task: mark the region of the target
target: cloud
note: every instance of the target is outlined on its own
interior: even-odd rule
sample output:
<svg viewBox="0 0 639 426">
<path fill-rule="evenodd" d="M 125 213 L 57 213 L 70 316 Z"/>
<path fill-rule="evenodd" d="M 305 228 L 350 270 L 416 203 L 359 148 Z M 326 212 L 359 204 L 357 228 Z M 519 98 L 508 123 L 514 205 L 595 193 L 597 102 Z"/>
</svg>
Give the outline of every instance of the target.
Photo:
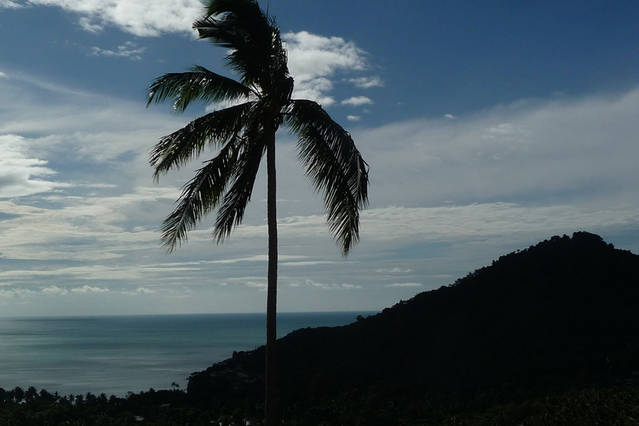
<svg viewBox="0 0 639 426">
<path fill-rule="evenodd" d="M 15 288 L 9 289 L 0 289 L 0 298 L 24 298 L 32 296 L 37 293 L 29 289 Z"/>
<path fill-rule="evenodd" d="M 237 98 L 232 100 L 226 100 L 215 102 L 210 104 L 205 107 L 205 111 L 208 113 L 219 110 L 228 108 L 234 106 L 239 105 L 253 99 L 251 98 L 248 99 L 244 98 Z"/>
<path fill-rule="evenodd" d="M 88 17 L 84 16 L 79 18 L 78 22 L 81 27 L 85 30 L 92 33 L 97 33 L 103 30 L 104 28 L 104 23 L 97 22 L 92 20 L 93 19 Z"/>
<path fill-rule="evenodd" d="M 354 115 L 347 115 L 347 120 L 352 121 L 358 121 L 362 118 L 360 116 Z"/>
<path fill-rule="evenodd" d="M 451 120 L 453 120 L 457 118 L 455 115 L 448 113 L 444 115 L 444 118 Z"/>
<path fill-rule="evenodd" d="M 83 294 L 90 293 L 104 293 L 109 292 L 108 288 L 95 287 L 93 286 L 85 285 L 81 287 L 72 288 L 71 291 L 75 293 L 79 293 Z"/>
<path fill-rule="evenodd" d="M 144 287 L 139 287 L 132 291 L 122 291 L 121 293 L 125 295 L 132 296 L 148 295 L 157 293 L 156 292 L 156 291 L 152 289 Z"/>
<path fill-rule="evenodd" d="M 372 104 L 373 102 L 371 99 L 365 96 L 357 96 L 355 97 L 351 97 L 347 99 L 341 101 L 341 105 L 358 106 Z"/>
<path fill-rule="evenodd" d="M 636 163 L 638 156 L 636 113 L 639 109 L 639 89 L 620 94 L 559 101 L 532 101 L 500 106 L 455 121 L 441 117 L 397 122 L 375 127 L 360 127 L 352 134 L 360 150 L 371 166 L 370 208 L 361 213 L 361 241 L 345 262 L 330 236 L 321 198 L 314 193 L 297 161 L 295 143 L 289 135 L 278 134 L 279 212 L 281 307 L 288 310 L 366 307 L 381 308 L 409 292 L 437 287 L 491 261 L 493 257 L 558 233 L 569 233 L 581 229 L 602 233 L 631 234 L 639 228 Z M 160 244 L 160 225 L 179 194 L 179 185 L 189 179 L 198 162 L 162 179 L 162 186 L 153 186 L 146 152 L 159 137 L 185 124 L 189 118 L 143 110 L 144 106 L 77 91 L 37 79 L 19 79 L 12 74 L 10 79 L 0 79 L 0 99 L 13 106 L 0 112 L 0 130 L 10 142 L 6 157 L 28 162 L 41 176 L 32 171 L 20 182 L 48 182 L 47 190 L 0 201 L 0 295 L 6 303 L 54 299 L 45 294 L 101 294 L 98 289 L 110 290 L 100 301 L 117 313 L 120 305 L 109 300 L 124 300 L 135 308 L 190 312 L 195 311 L 263 310 L 263 289 L 266 273 L 265 177 L 262 170 L 244 222 L 223 246 L 216 247 L 209 231 L 215 217 L 208 216 L 179 250 L 169 256 Z M 140 296 L 155 292 L 153 308 Z M 175 300 L 188 294 L 187 285 L 193 292 L 187 304 Z M 25 314 L 15 306 L 11 314 Z M 55 299 L 60 304 L 71 296 Z"/>
<path fill-rule="evenodd" d="M 48 176 L 55 175 L 54 171 L 46 167 L 47 162 L 38 158 L 30 152 L 29 145 L 29 141 L 22 136 L 10 134 L 0 135 L 0 151 L 2 154 L 0 157 L 0 198 L 20 197 L 45 192 L 49 192 L 55 188 L 64 185 L 41 178 Z"/>
<path fill-rule="evenodd" d="M 297 266 L 295 267 L 306 266 L 322 265 L 331 264 L 342 263 L 344 262 L 330 261 L 323 261 L 317 260 L 319 261 L 304 261 L 286 262 L 286 261 L 277 263 L 281 266 Z"/>
<path fill-rule="evenodd" d="M 397 282 L 390 284 L 386 285 L 386 287 L 397 288 L 412 288 L 421 287 L 424 285 L 423 284 L 415 282 Z"/>
<path fill-rule="evenodd" d="M 413 271 L 409 268 L 405 268 L 405 269 L 397 267 L 392 267 L 394 268 L 379 268 L 374 271 L 378 273 L 389 274 L 409 273 Z"/>
<path fill-rule="evenodd" d="M 362 77 L 352 78 L 348 80 L 350 82 L 356 86 L 356 87 L 366 89 L 374 87 L 382 87 L 384 84 L 380 77 L 375 76 L 371 77 Z"/>
<path fill-rule="evenodd" d="M 123 44 L 112 50 L 107 49 L 103 49 L 95 46 L 91 48 L 91 54 L 95 56 L 118 57 L 122 57 L 127 58 L 133 60 L 141 60 L 142 58 L 141 54 L 147 49 L 144 47 L 138 47 L 136 43 L 128 41 Z"/>
<path fill-rule="evenodd" d="M 389 207 L 364 210 L 361 215 L 361 233 L 367 239 L 373 241 L 402 241 L 406 244 L 410 241 L 452 241 L 478 237 L 532 233 L 561 233 L 576 229 L 600 229 L 632 223 L 639 225 L 639 213 L 632 204 L 594 207 L 587 205 L 561 205 L 539 206 L 497 202 L 493 203 L 432 207 Z M 283 235 L 311 236 L 326 227 L 324 215 L 290 218 L 279 226 Z"/>
<path fill-rule="evenodd" d="M 304 282 L 305 287 L 318 288 L 324 290 L 345 290 L 360 289 L 363 287 L 357 284 L 343 283 L 324 283 L 315 281 L 307 278 Z M 295 287 L 301 287 L 300 283 L 294 283 L 296 282 L 290 284 L 290 286 Z"/>
<path fill-rule="evenodd" d="M 448 204 L 464 205 L 498 200 L 530 204 L 561 203 L 562 198 L 574 205 L 578 200 L 600 203 L 620 201 L 627 204 L 639 183 L 635 160 L 639 155 L 637 112 L 639 108 L 639 88 L 614 96 L 599 96 L 557 101 L 531 101 L 495 107 L 458 120 L 438 119 L 423 119 L 400 122 L 353 132 L 353 137 L 371 168 L 371 177 L 377 183 L 371 186 L 371 199 L 377 205 L 434 206 Z M 599 204 L 597 208 L 609 207 Z"/>
<path fill-rule="evenodd" d="M 11 0 L 0 0 L 0 8 L 2 8 L 15 9 L 24 7 L 23 5 Z"/>
<path fill-rule="evenodd" d="M 335 99 L 331 96 L 327 95 L 327 92 L 330 92 L 333 88 L 333 82 L 327 78 L 321 77 L 317 77 L 310 80 L 296 80 L 293 97 L 300 99 L 307 99 L 315 101 L 325 107 L 331 106 L 335 103 Z"/>
<path fill-rule="evenodd" d="M 65 288 L 62 288 L 55 285 L 54 285 L 43 288 L 41 291 L 43 294 L 53 296 L 61 296 L 66 295 L 70 292 Z"/>
<path fill-rule="evenodd" d="M 9 0 L 1 0 L 0 7 L 46 6 L 59 7 L 66 11 L 79 14 L 78 24 L 87 31 L 96 33 L 108 26 L 115 26 L 123 31 L 140 37 L 160 35 L 164 33 L 181 32 L 193 34 L 192 23 L 204 14 L 204 8 L 200 0 L 181 0 L 177 2 L 170 0 L 112 0 L 107 2 L 100 0 L 24 0 L 20 3 Z M 284 33 L 282 37 L 288 52 L 289 68 L 296 81 L 295 97 L 315 100 L 326 106 L 334 104 L 335 100 L 329 93 L 333 88 L 332 77 L 339 73 L 351 73 L 367 69 L 366 53 L 353 42 L 334 36 L 329 37 L 313 34 L 306 31 Z M 122 57 L 139 60 L 145 48 L 125 44 L 113 49 L 106 49 L 96 46 L 92 47 L 92 54 L 101 56 Z M 378 77 L 360 77 L 352 79 L 351 83 L 361 88 L 374 87 L 382 84 Z"/>
<path fill-rule="evenodd" d="M 295 98 L 305 98 L 315 100 L 327 107 L 336 101 L 328 93 L 333 89 L 333 84 L 330 79 L 338 73 L 360 71 L 365 70 L 367 66 L 366 59 L 366 53 L 353 42 L 339 37 L 327 37 L 310 33 L 306 31 L 284 33 L 282 37 L 288 52 L 288 63 L 290 72 L 294 76 L 296 85 L 294 94 Z"/>
<path fill-rule="evenodd" d="M 79 15 L 79 25 L 87 31 L 94 32 L 100 31 L 107 26 L 116 26 L 121 30 L 137 36 L 157 36 L 163 33 L 178 32 L 188 33 L 192 31 L 191 26 L 194 21 L 203 14 L 204 8 L 200 0 L 182 0 L 178 1 L 170 0 L 112 0 L 108 1 L 96 0 L 27 0 L 20 2 L 9 0 L 2 0 L 0 7 L 54 6 Z"/>
<path fill-rule="evenodd" d="M 8 77 L 5 73 L 0 71 L 0 78 L 8 78 Z"/>
<path fill-rule="evenodd" d="M 268 256 L 261 254 L 252 256 L 221 260 L 203 261 L 203 263 L 218 264 L 227 264 L 243 262 L 268 262 Z M 279 254 L 277 259 L 284 261 L 289 260 L 304 259 L 308 256 L 289 255 Z"/>
<path fill-rule="evenodd" d="M 143 103 L 123 101 L 104 96 L 79 91 L 22 73 L 17 73 L 10 79 L 0 79 L 0 103 L 11 104 L 12 108 L 0 110 L 0 144 L 12 153 L 3 157 L 4 161 L 17 158 L 32 160 L 31 171 L 46 172 L 44 164 L 56 163 L 63 164 L 85 164 L 92 162 L 112 161 L 113 159 L 138 155 L 146 158 L 149 147 L 162 136 L 186 124 L 188 119 L 181 116 L 163 114 L 145 109 Z M 42 176 L 32 173 L 32 181 L 34 176 L 42 180 Z M 111 181 L 102 183 L 117 184 Z"/>
<path fill-rule="evenodd" d="M 173 200 L 177 194 L 177 188 L 138 188 L 135 192 L 116 196 L 88 197 L 51 197 L 44 201 L 45 206 L 33 207 L 12 201 L 0 202 L 0 213 L 15 216 L 0 222 L 0 253 L 7 258 L 39 260 L 94 261 L 113 259 L 123 257 L 125 252 L 158 246 L 159 235 L 153 231 L 132 229 L 125 225 L 136 219 L 135 213 L 148 212 L 149 206 L 162 199 L 168 202 Z M 161 222 L 160 216 L 156 219 L 157 223 Z M 47 201 L 55 203 L 46 206 Z"/>
</svg>

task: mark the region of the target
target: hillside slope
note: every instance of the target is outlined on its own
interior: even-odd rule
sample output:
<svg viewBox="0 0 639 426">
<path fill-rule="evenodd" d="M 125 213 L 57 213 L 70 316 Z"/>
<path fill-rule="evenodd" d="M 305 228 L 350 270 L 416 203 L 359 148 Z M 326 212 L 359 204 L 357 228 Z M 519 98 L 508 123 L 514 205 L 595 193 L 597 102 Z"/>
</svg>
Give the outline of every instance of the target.
<svg viewBox="0 0 639 426">
<path fill-rule="evenodd" d="M 283 398 L 286 404 L 302 404 L 305 399 L 331 398 L 336 395 L 378 393 L 404 400 L 431 395 L 468 395 L 489 389 L 537 389 L 544 390 L 602 383 L 622 383 L 636 378 L 639 371 L 639 256 L 615 248 L 596 235 L 580 232 L 570 237 L 554 237 L 529 248 L 506 255 L 448 286 L 423 293 L 372 316 L 343 327 L 298 330 L 278 340 Z M 262 390 L 264 347 L 243 353 L 190 376 L 188 391 L 191 397 L 204 402 L 224 405 L 233 401 L 259 401 Z"/>
</svg>

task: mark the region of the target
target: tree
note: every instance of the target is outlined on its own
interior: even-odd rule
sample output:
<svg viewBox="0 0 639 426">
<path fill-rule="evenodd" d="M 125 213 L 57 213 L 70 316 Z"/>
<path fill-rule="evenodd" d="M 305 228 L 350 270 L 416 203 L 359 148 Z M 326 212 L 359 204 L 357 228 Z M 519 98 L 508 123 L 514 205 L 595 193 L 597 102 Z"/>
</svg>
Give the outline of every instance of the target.
<svg viewBox="0 0 639 426">
<path fill-rule="evenodd" d="M 263 12 L 255 0 L 210 0 L 204 17 L 192 24 L 200 37 L 228 50 L 227 63 L 240 77 L 239 81 L 215 73 L 201 66 L 194 66 L 189 72 L 164 74 L 150 84 L 147 105 L 172 99 L 175 110 L 183 111 L 194 101 L 232 103 L 230 107 L 209 113 L 194 120 L 181 129 L 160 139 L 151 152 L 150 162 L 154 169 L 155 178 L 198 157 L 208 145 L 220 149 L 215 157 L 204 162 L 191 180 L 184 185 L 175 210 L 164 220 L 162 239 L 170 252 L 180 245 L 202 217 L 217 208 L 217 215 L 213 231 L 214 237 L 220 244 L 242 220 L 246 206 L 249 201 L 261 160 L 265 153 L 267 158 L 268 275 L 267 298 L 267 335 L 265 372 L 266 390 L 266 425 L 277 424 L 279 413 L 275 358 L 277 274 L 277 249 L 275 135 L 280 125 L 285 124 L 298 136 L 299 157 L 318 191 L 323 193 L 329 227 L 346 255 L 359 238 L 359 210 L 367 205 L 368 166 L 358 151 L 350 134 L 337 124 L 319 104 L 310 100 L 292 100 L 293 80 L 288 71 L 286 55 L 275 20 Z"/>
</svg>

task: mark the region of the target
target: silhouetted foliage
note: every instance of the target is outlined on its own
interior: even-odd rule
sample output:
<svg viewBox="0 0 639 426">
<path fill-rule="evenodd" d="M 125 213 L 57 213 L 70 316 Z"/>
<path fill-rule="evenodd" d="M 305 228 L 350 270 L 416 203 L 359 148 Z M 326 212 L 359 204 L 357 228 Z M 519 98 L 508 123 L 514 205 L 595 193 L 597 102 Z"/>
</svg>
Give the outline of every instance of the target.
<svg viewBox="0 0 639 426">
<path fill-rule="evenodd" d="M 262 10 L 256 0 L 208 0 L 204 16 L 192 24 L 199 36 L 227 50 L 226 62 L 238 75 L 239 81 L 220 75 L 196 64 L 189 72 L 164 74 L 150 83 L 147 104 L 172 100 L 175 111 L 184 111 L 193 101 L 238 103 L 237 105 L 211 112 L 190 122 L 187 126 L 161 138 L 152 150 L 150 160 L 156 178 L 197 158 L 208 146 L 219 150 L 216 156 L 205 161 L 191 180 L 184 185 L 175 209 L 164 221 L 162 240 L 171 251 L 187 239 L 188 234 L 207 213 L 218 210 L 212 234 L 218 243 L 229 237 L 234 227 L 242 223 L 246 207 L 250 200 L 262 157 L 267 156 L 267 215 L 268 235 L 267 314 L 266 389 L 268 425 L 278 425 L 276 353 L 273 349 L 276 337 L 277 250 L 275 135 L 282 123 L 298 136 L 298 154 L 317 191 L 323 194 L 329 228 L 346 255 L 359 238 L 359 212 L 368 202 L 368 166 L 358 151 L 350 134 L 334 121 L 318 102 L 292 98 L 294 83 L 287 66 L 287 54 L 274 19 Z"/>
<path fill-rule="evenodd" d="M 452 285 L 422 293 L 381 313 L 342 327 L 297 330 L 278 341 L 278 351 L 285 373 L 282 378 L 285 404 L 296 413 L 300 413 L 316 400 L 342 398 L 351 406 L 363 395 L 376 395 L 379 400 L 405 407 L 408 400 L 436 397 L 448 401 L 465 401 L 485 392 L 522 398 L 540 393 L 565 390 L 575 386 L 615 385 L 631 379 L 639 370 L 639 256 L 613 247 L 595 235 L 579 231 L 572 236 L 554 237 L 529 248 L 501 257 L 490 266 L 474 271 Z M 235 405 L 237 400 L 255 401 L 261 387 L 263 347 L 251 352 L 240 352 L 234 357 L 191 376 L 188 389 L 191 397 L 222 406 L 226 400 Z"/>
</svg>

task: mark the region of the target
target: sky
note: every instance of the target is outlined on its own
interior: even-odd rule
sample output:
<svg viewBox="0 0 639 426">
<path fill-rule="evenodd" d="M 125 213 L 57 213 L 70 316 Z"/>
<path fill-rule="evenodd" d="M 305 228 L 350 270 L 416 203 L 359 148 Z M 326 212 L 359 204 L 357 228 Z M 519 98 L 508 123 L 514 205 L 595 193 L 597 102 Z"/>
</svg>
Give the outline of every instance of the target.
<svg viewBox="0 0 639 426">
<path fill-rule="evenodd" d="M 399 1 L 272 0 L 259 2 L 279 22 L 296 86 L 293 97 L 318 100 L 335 120 L 349 130 L 370 168 L 370 206 L 361 214 L 361 242 L 344 258 L 326 226 L 323 203 L 297 161 L 295 136 L 282 127 L 277 135 L 279 249 L 279 311 L 379 310 L 424 291 L 447 285 L 502 255 L 551 237 L 583 230 L 599 234 L 619 248 L 639 251 L 639 3 L 628 1 L 605 2 Z M 197 39 L 190 26 L 204 11 L 198 0 L 0 0 L 0 203 L 0 316 L 83 315 L 264 312 L 266 295 L 266 237 L 265 172 L 261 171 L 244 221 L 221 246 L 210 238 L 214 215 L 207 216 L 181 247 L 169 255 L 160 242 L 160 226 L 194 169 L 216 152 L 206 152 L 191 164 L 154 182 L 148 161 L 150 149 L 162 136 L 223 105 L 196 104 L 180 115 L 167 103 L 145 108 L 148 83 L 163 73 L 185 71 L 195 63 L 233 78 L 224 61 L 225 50 Z"/>
</svg>

